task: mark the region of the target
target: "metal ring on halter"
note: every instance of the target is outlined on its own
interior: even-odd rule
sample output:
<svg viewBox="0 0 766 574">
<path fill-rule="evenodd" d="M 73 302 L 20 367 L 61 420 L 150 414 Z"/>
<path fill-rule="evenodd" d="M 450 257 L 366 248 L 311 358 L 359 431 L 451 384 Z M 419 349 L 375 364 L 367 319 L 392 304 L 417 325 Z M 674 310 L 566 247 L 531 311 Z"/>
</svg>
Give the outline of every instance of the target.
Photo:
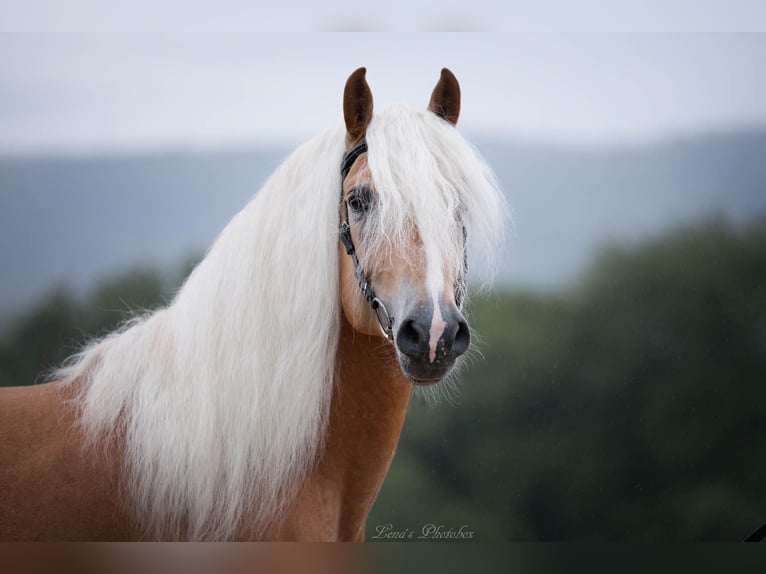
<svg viewBox="0 0 766 574">
<path fill-rule="evenodd" d="M 382 332 L 388 339 L 393 340 L 393 322 L 385 306 L 381 300 L 376 297 L 375 296 L 371 302 L 371 306 L 375 313 L 377 321 Z"/>
</svg>

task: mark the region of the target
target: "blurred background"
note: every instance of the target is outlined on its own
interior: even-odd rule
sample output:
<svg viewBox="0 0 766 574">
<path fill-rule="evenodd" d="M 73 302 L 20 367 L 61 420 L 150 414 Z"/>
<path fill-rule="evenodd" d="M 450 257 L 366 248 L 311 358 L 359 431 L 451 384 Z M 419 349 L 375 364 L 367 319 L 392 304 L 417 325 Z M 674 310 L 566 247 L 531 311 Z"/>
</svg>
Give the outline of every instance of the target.
<svg viewBox="0 0 766 574">
<path fill-rule="evenodd" d="M 415 396 L 393 466 L 368 522 L 368 539 L 387 528 L 419 534 L 427 524 L 471 531 L 474 540 L 740 540 L 766 520 L 766 78 L 766 36 L 727 34 L 427 34 L 173 35 L 1 34 L 0 39 L 0 385 L 29 384 L 74 351 L 86 338 L 106 332 L 138 310 L 165 304 L 208 245 L 292 148 L 341 119 L 341 92 L 349 72 L 364 64 L 378 106 L 401 101 L 424 107 L 442 66 L 450 67 L 462 83 L 463 105 L 459 126 L 494 168 L 515 213 L 492 291 L 471 298 L 469 308 L 481 353 L 463 373 L 459 399 L 434 405 Z"/>
</svg>

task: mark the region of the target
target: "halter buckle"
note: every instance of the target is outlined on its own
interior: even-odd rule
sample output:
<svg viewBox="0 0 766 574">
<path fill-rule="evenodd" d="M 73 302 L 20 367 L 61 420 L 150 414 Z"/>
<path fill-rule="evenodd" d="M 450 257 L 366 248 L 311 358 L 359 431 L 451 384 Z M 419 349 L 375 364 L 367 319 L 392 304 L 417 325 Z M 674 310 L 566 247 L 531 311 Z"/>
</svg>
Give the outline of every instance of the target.
<svg viewBox="0 0 766 574">
<path fill-rule="evenodd" d="M 371 306 L 374 311 L 379 327 L 386 338 L 393 341 L 393 321 L 382 301 L 375 296 L 371 302 Z"/>
</svg>

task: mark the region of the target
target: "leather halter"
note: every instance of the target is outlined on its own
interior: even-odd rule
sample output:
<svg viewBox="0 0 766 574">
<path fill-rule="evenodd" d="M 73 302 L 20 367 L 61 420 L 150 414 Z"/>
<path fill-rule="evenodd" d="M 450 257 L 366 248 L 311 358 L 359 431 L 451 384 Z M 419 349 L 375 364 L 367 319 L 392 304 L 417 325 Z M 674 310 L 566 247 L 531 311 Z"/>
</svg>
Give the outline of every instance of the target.
<svg viewBox="0 0 766 574">
<path fill-rule="evenodd" d="M 348 215 L 348 206 L 343 189 L 343 184 L 351 168 L 358 157 L 367 151 L 367 143 L 363 140 L 344 155 L 341 167 L 341 182 L 340 199 L 341 209 L 339 232 L 340 239 L 353 262 L 355 276 L 362 292 L 373 311 L 382 332 L 386 338 L 393 341 L 393 320 L 382 301 L 376 297 L 372 286 L 369 282 L 358 258 L 352 238 Z"/>
<path fill-rule="evenodd" d="M 344 155 L 341 165 L 340 214 L 339 237 L 353 263 L 355 276 L 363 295 L 375 314 L 379 327 L 386 338 L 393 341 L 393 325 L 394 319 L 388 312 L 382 301 L 377 298 L 370 282 L 369 282 L 358 258 L 352 238 L 348 212 L 348 203 L 345 199 L 343 184 L 356 159 L 368 150 L 367 142 L 363 140 L 352 148 Z M 464 266 L 456 288 L 456 303 L 458 308 L 462 308 L 465 289 L 465 279 L 468 267 L 467 256 L 467 232 L 464 224 L 462 230 L 464 242 Z"/>
</svg>

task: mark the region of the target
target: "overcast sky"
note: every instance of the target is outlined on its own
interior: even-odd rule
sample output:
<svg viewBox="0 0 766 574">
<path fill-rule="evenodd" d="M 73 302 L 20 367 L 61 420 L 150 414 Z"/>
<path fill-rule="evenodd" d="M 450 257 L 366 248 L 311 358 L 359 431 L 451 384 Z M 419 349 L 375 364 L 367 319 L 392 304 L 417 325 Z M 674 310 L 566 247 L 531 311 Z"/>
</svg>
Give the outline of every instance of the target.
<svg viewBox="0 0 766 574">
<path fill-rule="evenodd" d="M 727 32 L 766 31 L 766 4 L 761 0 L 568 0 L 471 0 L 467 2 L 446 2 L 442 0 L 386 0 L 382 2 L 361 2 L 357 0 L 281 0 L 277 2 L 256 2 L 245 0 L 0 0 L 0 31 L 199 31 L 242 31 L 250 34 L 267 32 L 348 31 L 487 31 L 514 32 L 518 31 L 589 32 L 597 31 L 686 32 Z"/>
<path fill-rule="evenodd" d="M 469 133 L 597 145 L 648 140 L 674 134 L 766 124 L 766 35 L 602 34 L 230 34 L 167 35 L 0 34 L 0 154 L 15 154 L 225 146 L 256 143 L 291 143 L 303 140 L 341 118 L 341 95 L 346 76 L 358 66 L 366 65 L 376 104 L 402 101 L 424 106 L 443 65 L 453 69 L 463 88 L 462 128 Z"/>
</svg>

